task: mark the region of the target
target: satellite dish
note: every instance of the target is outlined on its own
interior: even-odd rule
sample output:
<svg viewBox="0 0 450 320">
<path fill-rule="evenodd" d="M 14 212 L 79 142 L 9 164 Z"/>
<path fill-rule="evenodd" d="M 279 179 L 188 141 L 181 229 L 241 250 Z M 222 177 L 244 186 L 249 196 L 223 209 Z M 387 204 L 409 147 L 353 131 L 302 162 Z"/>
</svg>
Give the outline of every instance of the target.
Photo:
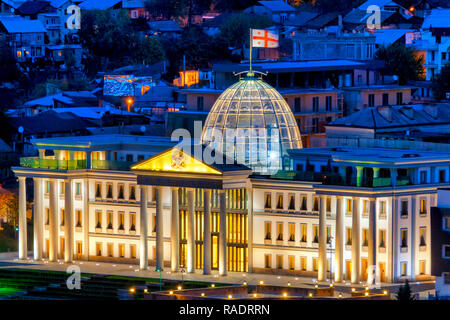
<svg viewBox="0 0 450 320">
<path fill-rule="evenodd" d="M 140 129 L 140 131 L 144 133 L 146 131 L 146 127 L 145 126 L 141 126 Z"/>
<path fill-rule="evenodd" d="M 21 125 L 18 129 L 19 134 L 20 133 L 23 133 L 24 131 L 23 125 L 22 127 Z"/>
</svg>

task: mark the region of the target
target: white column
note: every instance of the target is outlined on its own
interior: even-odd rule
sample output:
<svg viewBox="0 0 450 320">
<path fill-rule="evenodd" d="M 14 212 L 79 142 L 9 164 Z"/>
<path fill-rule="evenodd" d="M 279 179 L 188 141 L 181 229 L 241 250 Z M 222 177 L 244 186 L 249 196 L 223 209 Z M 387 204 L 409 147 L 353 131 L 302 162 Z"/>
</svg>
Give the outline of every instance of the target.
<svg viewBox="0 0 450 320">
<path fill-rule="evenodd" d="M 408 234 L 411 240 L 410 241 L 409 248 L 410 252 L 411 276 L 411 281 L 414 281 L 416 272 L 415 267 L 415 262 L 416 254 L 415 256 L 416 242 L 416 219 L 417 203 L 416 196 L 413 195 L 411 198 L 411 225 L 409 229 Z"/>
<path fill-rule="evenodd" d="M 189 188 L 187 192 L 188 208 L 187 231 L 187 273 L 194 273 L 195 269 L 195 221 L 194 198 L 194 190 Z"/>
<path fill-rule="evenodd" d="M 391 225 L 388 229 L 388 251 L 388 274 L 389 282 L 395 282 L 397 278 L 397 266 L 398 248 L 398 244 L 397 240 L 398 234 L 397 230 L 398 226 L 397 218 L 398 202 L 397 198 L 392 195 L 391 217 L 390 215 Z"/>
<path fill-rule="evenodd" d="M 42 178 L 33 178 L 34 182 L 34 206 L 33 210 L 34 238 L 34 260 L 42 260 L 43 250 L 43 189 L 43 185 Z"/>
<path fill-rule="evenodd" d="M 141 192 L 140 197 L 140 270 L 148 270 L 148 224 L 147 217 L 148 187 L 145 185 L 141 185 L 140 188 Z"/>
<path fill-rule="evenodd" d="M 171 219 L 171 272 L 177 272 L 179 268 L 179 248 L 180 244 L 179 239 L 179 201 L 178 192 L 179 188 L 174 187 L 176 188 L 172 188 L 172 208 L 171 214 L 172 212 Z"/>
<path fill-rule="evenodd" d="M 164 247 L 163 226 L 163 214 L 162 191 L 162 187 L 155 187 L 156 203 L 156 270 L 162 271 L 164 268 Z"/>
<path fill-rule="evenodd" d="M 318 255 L 319 253 L 318 262 L 319 260 L 318 271 L 318 281 L 325 281 L 326 279 L 327 268 L 326 249 L 327 244 L 326 233 L 326 195 L 320 195 L 319 202 L 319 250 Z"/>
<path fill-rule="evenodd" d="M 344 239 L 343 234 L 344 232 L 343 227 L 344 223 L 343 208 L 343 200 L 342 196 L 336 196 L 336 220 L 335 243 L 335 282 L 343 282 L 343 243 Z"/>
<path fill-rule="evenodd" d="M 203 229 L 204 227 L 203 242 L 204 247 L 203 252 L 203 259 L 204 257 L 203 266 L 203 274 L 207 275 L 211 273 L 211 200 L 211 189 L 204 189 L 204 222 Z"/>
<path fill-rule="evenodd" d="M 376 241 L 377 232 L 376 221 L 376 198 L 370 198 L 369 215 L 368 243 L 368 266 L 369 268 L 368 273 L 368 277 L 367 284 L 371 285 L 375 284 L 376 280 L 376 271 L 377 267 L 376 250 L 377 246 Z"/>
<path fill-rule="evenodd" d="M 247 209 L 248 231 L 247 238 L 248 242 L 247 244 L 248 248 L 248 271 L 249 273 L 253 272 L 253 192 L 252 188 L 248 188 L 247 191 Z"/>
<path fill-rule="evenodd" d="M 19 259 L 27 259 L 27 228 L 26 205 L 26 177 L 19 177 L 19 218 L 18 222 L 19 230 Z"/>
<path fill-rule="evenodd" d="M 73 260 L 73 251 L 74 253 L 73 246 L 74 238 L 73 233 L 74 235 L 73 224 L 73 208 L 72 201 L 73 197 L 72 186 L 72 179 L 68 179 L 64 181 L 65 189 L 65 199 L 64 222 L 65 222 L 64 226 L 65 242 L 64 241 L 65 246 L 64 253 L 65 251 L 64 258 L 65 263 L 71 263 Z"/>
<path fill-rule="evenodd" d="M 49 199 L 49 261 L 53 262 L 58 260 L 58 199 L 56 181 L 53 179 L 49 179 L 50 190 Z"/>
<path fill-rule="evenodd" d="M 359 211 L 360 203 L 360 197 L 354 197 L 353 200 L 352 224 L 352 251 L 351 274 L 351 283 L 355 284 L 360 282 L 360 278 L 360 220 L 360 209 Z"/>
<path fill-rule="evenodd" d="M 85 258 L 85 260 L 89 260 L 89 179 L 87 178 L 85 180 L 84 178 L 84 183 L 83 210 L 83 218 L 82 222 L 83 226 L 84 239 L 83 244 L 84 244 L 83 251 L 83 255 Z"/>
<path fill-rule="evenodd" d="M 87 151 L 85 152 L 86 160 L 86 169 L 91 169 L 91 151 Z"/>
<path fill-rule="evenodd" d="M 225 190 L 219 190 L 220 204 L 219 223 L 220 227 L 219 238 L 219 273 L 222 277 L 227 275 L 227 227 L 226 204 L 226 195 Z"/>
</svg>

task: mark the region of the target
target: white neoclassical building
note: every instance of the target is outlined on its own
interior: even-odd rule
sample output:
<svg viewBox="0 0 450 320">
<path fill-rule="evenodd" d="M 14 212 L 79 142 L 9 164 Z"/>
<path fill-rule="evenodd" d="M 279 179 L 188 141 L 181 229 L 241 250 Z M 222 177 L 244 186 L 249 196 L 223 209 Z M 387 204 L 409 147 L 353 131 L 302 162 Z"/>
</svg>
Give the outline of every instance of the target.
<svg viewBox="0 0 450 320">
<path fill-rule="evenodd" d="M 301 149 L 298 130 L 287 104 L 275 90 L 249 73 L 237 84 L 224 91 L 206 122 L 203 140 L 212 142 L 207 146 L 198 144 L 187 148 L 176 145 L 169 138 L 119 135 L 108 135 L 37 139 L 32 142 L 39 151 L 39 157 L 21 159 L 21 166 L 12 168 L 19 180 L 19 258 L 26 258 L 26 180 L 33 181 L 34 205 L 33 211 L 34 259 L 64 260 L 69 262 L 75 259 L 139 263 L 141 269 L 147 269 L 149 264 L 160 270 L 164 269 L 193 271 L 201 269 L 205 275 L 217 270 L 220 275 L 226 275 L 228 271 L 302 275 L 312 276 L 320 281 L 393 282 L 405 279 L 426 279 L 430 277 L 430 207 L 435 206 L 437 189 L 450 186 L 450 154 L 446 153 L 376 148 L 332 147 Z M 262 162 L 257 160 L 253 139 L 245 139 L 231 146 L 232 152 L 243 146 L 243 164 L 237 164 L 235 154 L 226 158 L 220 153 L 211 151 L 214 144 L 230 147 L 228 141 L 220 141 L 211 131 L 234 127 L 244 129 L 244 137 L 252 137 L 252 131 L 246 132 L 247 126 L 265 134 L 263 144 L 267 153 Z"/>
</svg>

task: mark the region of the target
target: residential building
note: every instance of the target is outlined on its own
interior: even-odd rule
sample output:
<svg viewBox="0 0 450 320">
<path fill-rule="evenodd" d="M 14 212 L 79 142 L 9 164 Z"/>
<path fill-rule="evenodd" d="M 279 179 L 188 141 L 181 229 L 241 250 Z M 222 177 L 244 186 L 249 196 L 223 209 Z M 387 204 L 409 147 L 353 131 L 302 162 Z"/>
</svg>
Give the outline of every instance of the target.
<svg viewBox="0 0 450 320">
<path fill-rule="evenodd" d="M 255 14 L 259 15 L 266 16 L 272 20 L 273 22 L 282 24 L 286 21 L 295 16 L 296 10 L 290 5 L 283 1 L 273 0 L 275 1 L 260 1 L 255 5 L 248 8 L 244 10 L 244 13 L 251 14 Z"/>
</svg>

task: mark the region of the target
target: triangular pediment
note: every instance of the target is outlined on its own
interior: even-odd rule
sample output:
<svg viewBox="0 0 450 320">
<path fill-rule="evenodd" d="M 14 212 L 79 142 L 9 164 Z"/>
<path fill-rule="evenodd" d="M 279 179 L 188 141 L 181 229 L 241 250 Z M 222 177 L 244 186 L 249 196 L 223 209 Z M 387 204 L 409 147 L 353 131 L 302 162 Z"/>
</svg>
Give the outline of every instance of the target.
<svg viewBox="0 0 450 320">
<path fill-rule="evenodd" d="M 191 154 L 184 152 L 181 148 L 175 147 L 136 164 L 131 167 L 132 170 L 163 172 L 173 172 L 186 173 L 205 174 L 222 175 L 221 171 L 211 166 L 196 158 Z"/>
</svg>

